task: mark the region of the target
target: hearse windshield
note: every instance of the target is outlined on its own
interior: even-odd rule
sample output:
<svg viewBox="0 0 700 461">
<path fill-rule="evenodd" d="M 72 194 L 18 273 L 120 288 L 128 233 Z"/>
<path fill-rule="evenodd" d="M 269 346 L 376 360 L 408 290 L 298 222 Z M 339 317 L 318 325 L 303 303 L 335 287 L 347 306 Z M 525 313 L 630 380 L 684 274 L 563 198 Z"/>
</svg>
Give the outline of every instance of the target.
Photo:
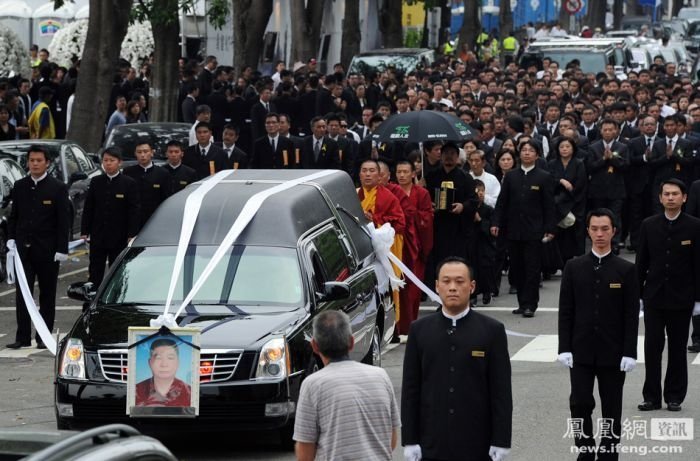
<svg viewBox="0 0 700 461">
<path fill-rule="evenodd" d="M 559 68 L 564 69 L 568 63 L 575 59 L 580 60 L 580 68 L 584 73 L 593 72 L 593 73 L 604 72 L 607 62 L 605 53 L 599 52 L 597 53 L 590 50 L 583 51 L 577 50 L 551 49 L 547 50 L 542 49 L 541 53 L 544 58 L 548 57 L 559 63 Z"/>
<path fill-rule="evenodd" d="M 297 308 L 303 304 L 303 286 L 296 250 L 292 248 L 251 246 L 234 246 L 218 264 L 192 301 L 193 305 L 205 305 L 285 306 Z M 173 246 L 131 248 L 113 273 L 99 299 L 98 305 L 141 304 L 165 305 L 177 248 Z M 176 286 L 172 304 L 178 306 L 190 290 L 216 251 L 216 246 L 193 246 L 188 248 L 184 263 Z"/>
</svg>

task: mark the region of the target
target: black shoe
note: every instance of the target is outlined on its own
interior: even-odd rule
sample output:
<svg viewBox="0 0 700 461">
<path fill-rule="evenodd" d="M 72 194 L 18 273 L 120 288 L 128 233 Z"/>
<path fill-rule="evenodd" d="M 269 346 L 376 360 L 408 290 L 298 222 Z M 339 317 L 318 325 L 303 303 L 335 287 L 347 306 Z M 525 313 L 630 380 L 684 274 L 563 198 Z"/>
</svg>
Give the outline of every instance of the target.
<svg viewBox="0 0 700 461">
<path fill-rule="evenodd" d="M 512 294 L 517 294 L 517 288 L 513 286 L 510 286 L 508 293 L 509 294 L 514 295 Z"/>
<path fill-rule="evenodd" d="M 499 295 L 499 290 L 497 290 L 491 295 L 494 297 L 498 297 Z"/>
<path fill-rule="evenodd" d="M 693 343 L 692 345 L 687 348 L 689 352 L 698 353 L 700 352 L 700 343 Z"/>
<path fill-rule="evenodd" d="M 18 349 L 27 347 L 31 347 L 31 343 L 25 343 L 18 341 L 15 342 L 7 345 L 5 346 L 9 349 Z"/>
<path fill-rule="evenodd" d="M 398 334 L 394 334 L 396 335 L 393 335 L 391 340 L 390 343 L 393 344 L 399 344 L 400 342 L 400 338 Z"/>
<path fill-rule="evenodd" d="M 523 317 L 527 318 L 531 318 L 534 317 L 535 313 L 530 309 L 524 309 L 523 314 L 522 312 Z"/>
<path fill-rule="evenodd" d="M 483 305 L 489 305 L 491 302 L 491 294 L 484 294 L 482 297 L 482 301 Z"/>
<path fill-rule="evenodd" d="M 648 411 L 657 410 L 661 408 L 661 404 L 656 404 L 649 401 L 643 401 L 642 403 L 638 405 L 638 409 L 641 411 Z"/>
<path fill-rule="evenodd" d="M 682 408 L 680 403 L 673 402 L 669 402 L 668 401 L 667 406 L 668 411 L 676 412 L 681 411 Z"/>
<path fill-rule="evenodd" d="M 43 342 L 43 341 L 38 340 L 37 343 L 37 349 L 47 349 L 46 345 Z"/>
<path fill-rule="evenodd" d="M 514 310 L 513 309 L 512 314 L 520 315 L 524 313 L 524 309 L 520 308 L 518 308 Z"/>
</svg>

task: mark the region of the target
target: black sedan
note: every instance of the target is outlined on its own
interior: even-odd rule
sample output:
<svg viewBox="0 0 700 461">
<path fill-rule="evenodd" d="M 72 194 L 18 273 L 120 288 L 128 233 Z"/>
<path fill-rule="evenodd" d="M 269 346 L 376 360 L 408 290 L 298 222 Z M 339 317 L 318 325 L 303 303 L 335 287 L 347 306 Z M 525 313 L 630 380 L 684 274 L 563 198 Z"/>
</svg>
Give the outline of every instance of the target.
<svg viewBox="0 0 700 461">
<path fill-rule="evenodd" d="M 53 159 L 53 163 L 49 168 L 49 173 L 69 186 L 69 194 L 72 210 L 72 217 L 71 237 L 79 235 L 82 215 L 86 193 L 90 179 L 102 172 L 82 147 L 72 141 L 64 140 L 23 140 L 21 141 L 12 141 L 0 142 L 0 157 L 11 158 L 17 161 L 26 172 L 27 170 L 27 153 L 30 146 L 37 144 L 46 148 Z"/>
<path fill-rule="evenodd" d="M 126 124 L 117 126 L 111 131 L 104 144 L 102 151 L 108 147 L 117 146 L 122 150 L 124 157 L 124 167 L 137 163 L 134 154 L 137 141 L 148 140 L 154 148 L 154 164 L 165 163 L 166 157 L 167 143 L 172 140 L 176 140 L 182 143 L 185 148 L 189 143 L 189 132 L 191 128 L 192 124 L 182 123 L 150 122 L 146 123 Z"/>
<path fill-rule="evenodd" d="M 9 215 L 11 204 L 11 200 L 10 193 L 15 182 L 25 176 L 25 172 L 17 162 L 9 158 L 0 158 L 0 281 L 4 281 L 6 278 L 5 260 L 7 251 L 6 247 L 7 237 L 7 219 Z"/>
</svg>

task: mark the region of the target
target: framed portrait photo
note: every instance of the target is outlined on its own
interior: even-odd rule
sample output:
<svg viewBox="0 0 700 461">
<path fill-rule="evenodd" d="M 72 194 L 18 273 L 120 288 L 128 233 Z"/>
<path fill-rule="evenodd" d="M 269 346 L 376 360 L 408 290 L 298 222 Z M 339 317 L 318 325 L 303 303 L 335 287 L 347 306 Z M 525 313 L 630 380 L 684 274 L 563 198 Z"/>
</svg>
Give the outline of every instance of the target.
<svg viewBox="0 0 700 461">
<path fill-rule="evenodd" d="M 199 413 L 199 394 L 200 330 L 193 328 L 177 328 L 164 331 L 158 328 L 140 327 L 129 327 L 128 332 L 129 343 L 127 385 L 127 415 L 134 417 L 196 417 Z"/>
</svg>

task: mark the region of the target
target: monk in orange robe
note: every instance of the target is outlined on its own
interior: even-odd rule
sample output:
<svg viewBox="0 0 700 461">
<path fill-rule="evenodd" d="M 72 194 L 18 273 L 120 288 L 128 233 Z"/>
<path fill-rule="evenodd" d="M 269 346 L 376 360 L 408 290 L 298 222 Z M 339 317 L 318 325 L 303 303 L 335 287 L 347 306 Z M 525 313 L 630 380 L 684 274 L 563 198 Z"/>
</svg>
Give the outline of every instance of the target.
<svg viewBox="0 0 700 461">
<path fill-rule="evenodd" d="M 386 188 L 380 184 L 380 166 L 376 160 L 366 160 L 361 164 L 360 173 L 361 186 L 358 190 L 358 195 L 366 218 L 374 223 L 375 227 L 379 228 L 386 223 L 390 223 L 395 232 L 394 242 L 390 251 L 401 260 L 402 256 L 404 235 L 406 227 L 406 220 L 398 199 Z M 400 305 L 399 292 L 393 291 L 397 324 L 400 318 Z M 401 276 L 400 270 L 394 265 L 394 271 L 397 277 Z"/>
</svg>

